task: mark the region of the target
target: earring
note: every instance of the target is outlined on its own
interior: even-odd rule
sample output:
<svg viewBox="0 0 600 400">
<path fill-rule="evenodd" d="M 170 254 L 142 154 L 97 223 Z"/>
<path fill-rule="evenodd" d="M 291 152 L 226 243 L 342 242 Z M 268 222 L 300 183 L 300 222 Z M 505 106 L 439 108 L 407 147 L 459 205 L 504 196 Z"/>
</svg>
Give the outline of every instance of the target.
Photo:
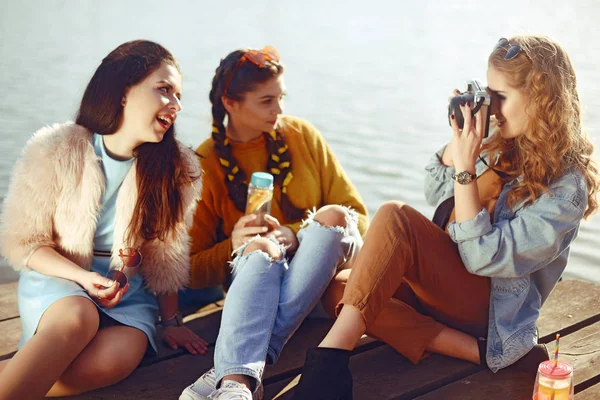
<svg viewBox="0 0 600 400">
<path fill-rule="evenodd" d="M 121 104 L 123 106 L 127 105 L 126 104 L 126 99 L 122 99 Z"/>
</svg>

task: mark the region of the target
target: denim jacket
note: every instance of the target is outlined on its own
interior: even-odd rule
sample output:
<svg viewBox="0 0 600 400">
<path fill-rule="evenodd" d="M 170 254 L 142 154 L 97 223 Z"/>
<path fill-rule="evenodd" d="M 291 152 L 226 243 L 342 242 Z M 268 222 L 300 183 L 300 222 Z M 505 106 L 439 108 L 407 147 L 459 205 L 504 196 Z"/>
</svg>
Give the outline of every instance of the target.
<svg viewBox="0 0 600 400">
<path fill-rule="evenodd" d="M 511 188 L 520 181 L 520 177 L 504 185 L 496 205 L 492 223 L 488 211 L 484 208 L 472 219 L 461 223 L 449 222 L 448 230 L 452 240 L 456 242 L 465 267 L 470 273 L 491 278 L 491 291 L 487 345 L 487 365 L 494 372 L 512 364 L 529 352 L 537 342 L 536 322 L 542 305 L 561 276 L 566 266 L 571 244 L 577 235 L 580 222 L 587 207 L 587 189 L 583 173 L 571 168 L 561 177 L 550 183 L 549 190 L 528 206 L 518 205 L 512 210 L 506 204 L 507 196 Z M 441 163 L 442 149 L 433 156 L 426 168 L 425 193 L 427 201 L 434 206 L 454 195 L 454 181 L 450 178 L 455 172 L 455 167 L 447 167 Z M 475 169 L 479 177 L 488 167 L 479 159 Z"/>
</svg>

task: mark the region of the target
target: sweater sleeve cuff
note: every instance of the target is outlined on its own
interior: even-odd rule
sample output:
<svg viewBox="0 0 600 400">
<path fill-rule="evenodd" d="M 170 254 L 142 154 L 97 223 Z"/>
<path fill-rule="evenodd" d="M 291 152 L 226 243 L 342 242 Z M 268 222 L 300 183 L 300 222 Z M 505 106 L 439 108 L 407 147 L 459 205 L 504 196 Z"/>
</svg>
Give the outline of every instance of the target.
<svg viewBox="0 0 600 400">
<path fill-rule="evenodd" d="M 442 163 L 442 157 L 446 147 L 445 145 L 444 147 L 434 154 L 430 159 L 425 169 L 430 175 L 434 180 L 441 182 L 445 182 L 450 180 L 452 176 L 455 172 L 455 166 L 447 166 Z"/>
<path fill-rule="evenodd" d="M 448 226 L 448 231 L 453 241 L 457 243 L 475 239 L 484 235 L 492 229 L 492 225 L 490 220 L 490 216 L 488 212 L 484 207 L 473 219 L 457 223 L 453 220 Z"/>
</svg>

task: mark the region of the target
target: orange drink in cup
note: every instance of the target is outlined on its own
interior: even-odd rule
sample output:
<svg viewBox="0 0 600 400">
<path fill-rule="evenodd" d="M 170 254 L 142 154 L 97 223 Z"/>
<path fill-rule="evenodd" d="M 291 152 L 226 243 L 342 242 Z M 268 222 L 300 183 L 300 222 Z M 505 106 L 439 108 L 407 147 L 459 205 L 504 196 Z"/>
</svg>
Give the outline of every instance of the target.
<svg viewBox="0 0 600 400">
<path fill-rule="evenodd" d="M 573 379 L 573 369 L 570 364 L 560 361 L 556 362 L 551 360 L 547 360 L 539 364 L 533 395 L 533 400 L 573 400 L 574 396 Z"/>
</svg>

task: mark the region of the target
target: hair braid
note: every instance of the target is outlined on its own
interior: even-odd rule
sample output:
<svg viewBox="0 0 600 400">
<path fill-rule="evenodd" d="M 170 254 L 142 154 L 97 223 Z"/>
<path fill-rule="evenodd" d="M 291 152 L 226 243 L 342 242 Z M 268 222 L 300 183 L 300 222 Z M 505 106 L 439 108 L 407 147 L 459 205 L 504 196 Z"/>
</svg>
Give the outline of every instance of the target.
<svg viewBox="0 0 600 400">
<path fill-rule="evenodd" d="M 305 210 L 295 207 L 288 197 L 287 188 L 293 177 L 291 170 L 291 156 L 284 138 L 282 134 L 277 130 L 273 130 L 269 133 L 266 133 L 266 144 L 270 154 L 267 164 L 267 171 L 273 175 L 275 183 L 279 185 L 281 190 L 281 205 L 282 211 L 288 220 L 298 220 L 304 216 Z"/>
<path fill-rule="evenodd" d="M 217 69 L 209 96 L 212 106 L 213 125 L 212 130 L 212 137 L 215 143 L 215 149 L 221 165 L 225 173 L 225 183 L 228 190 L 228 196 L 234 203 L 238 210 L 245 212 L 247 191 L 248 186 L 245 182 L 246 178 L 245 173 L 241 170 L 232 154 L 232 148 L 226 136 L 224 121 L 226 115 L 226 111 L 220 96 L 216 90 L 220 85 L 223 75 L 223 69 L 221 64 Z"/>
</svg>

